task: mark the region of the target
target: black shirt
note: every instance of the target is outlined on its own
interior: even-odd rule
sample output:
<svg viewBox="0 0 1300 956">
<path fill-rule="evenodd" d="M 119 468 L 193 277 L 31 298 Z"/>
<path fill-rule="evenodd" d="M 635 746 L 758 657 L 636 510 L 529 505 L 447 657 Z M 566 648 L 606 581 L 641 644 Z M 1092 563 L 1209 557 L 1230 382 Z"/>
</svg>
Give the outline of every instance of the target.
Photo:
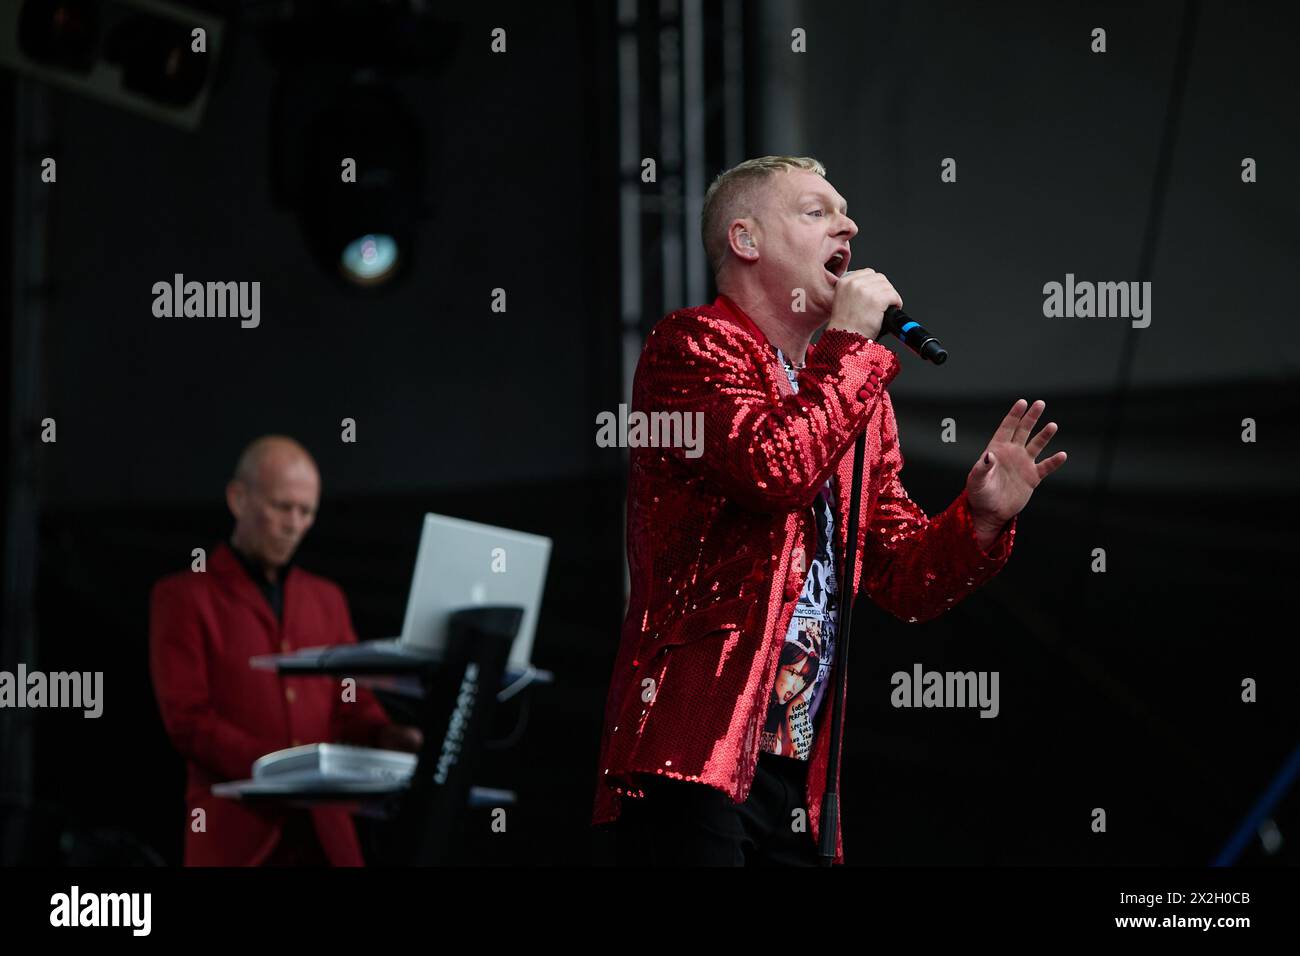
<svg viewBox="0 0 1300 956">
<path fill-rule="evenodd" d="M 292 559 L 279 569 L 276 582 L 269 581 L 263 568 L 248 557 L 235 546 L 232 539 L 228 539 L 227 543 L 233 553 L 266 598 L 278 621 L 282 622 L 283 602 L 283 583 L 292 564 Z"/>
</svg>

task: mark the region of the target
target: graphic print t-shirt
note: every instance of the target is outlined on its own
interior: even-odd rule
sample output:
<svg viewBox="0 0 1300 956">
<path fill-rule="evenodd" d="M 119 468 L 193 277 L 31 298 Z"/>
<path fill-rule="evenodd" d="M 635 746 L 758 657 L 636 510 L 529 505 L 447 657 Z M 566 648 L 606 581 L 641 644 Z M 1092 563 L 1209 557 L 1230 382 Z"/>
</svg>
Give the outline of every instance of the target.
<svg viewBox="0 0 1300 956">
<path fill-rule="evenodd" d="M 813 504 L 817 528 L 815 553 L 809 557 L 808 570 L 803 589 L 785 637 L 759 750 L 805 760 L 811 757 L 815 719 L 820 711 L 831 674 L 838 613 L 838 585 L 835 572 L 834 547 L 835 496 L 832 481 L 828 480 Z M 793 388 L 798 391 L 797 373 L 787 366 L 785 370 Z M 778 355 L 783 363 L 787 360 L 778 348 Z"/>
</svg>

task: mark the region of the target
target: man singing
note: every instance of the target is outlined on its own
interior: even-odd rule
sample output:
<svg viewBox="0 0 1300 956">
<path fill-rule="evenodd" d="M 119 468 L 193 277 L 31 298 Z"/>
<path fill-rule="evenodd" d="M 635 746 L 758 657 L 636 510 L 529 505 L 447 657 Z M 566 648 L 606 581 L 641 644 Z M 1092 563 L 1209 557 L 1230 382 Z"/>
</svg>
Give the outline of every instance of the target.
<svg viewBox="0 0 1300 956">
<path fill-rule="evenodd" d="M 289 677 L 249 667 L 252 656 L 355 641 L 346 598 L 337 584 L 292 565 L 293 555 L 314 521 L 320 494 L 320 473 L 308 452 L 292 438 L 270 435 L 258 439 L 246 448 L 225 491 L 235 523 L 231 538 L 212 549 L 205 571 L 185 571 L 165 577 L 153 587 L 150 615 L 150 661 L 154 687 L 165 728 L 187 765 L 185 865 L 360 865 L 364 862 L 353 822 L 343 807 L 319 806 L 309 811 L 248 804 L 212 796 L 212 783 L 251 777 L 253 761 L 267 753 L 297 745 L 332 741 L 397 750 L 418 751 L 423 736 L 418 728 L 393 725 L 368 689 L 344 693 L 337 678 Z"/>
<path fill-rule="evenodd" d="M 633 410 L 703 416 L 703 454 L 688 457 L 682 448 L 638 447 L 631 450 L 627 523 L 631 594 L 606 705 L 593 824 L 616 821 L 620 864 L 815 865 L 830 744 L 828 685 L 835 657 L 854 439 L 866 430 L 855 591 L 906 622 L 932 620 L 996 575 L 1011 554 L 1017 517 L 1039 483 L 1067 460 L 1064 451 L 1036 462 L 1057 427 L 1050 422 L 1029 438 L 1046 404 L 1017 400 L 974 465 L 957 500 L 932 519 L 910 500 L 899 478 L 903 462 L 888 385 L 900 368 L 895 354 L 877 341 L 886 309 L 903 301 L 884 275 L 867 268 L 849 272 L 850 242 L 859 230 L 816 159 L 771 156 L 744 162 L 720 175 L 705 194 L 701 232 L 720 294 L 713 304 L 675 311 L 651 330 L 633 380 Z"/>
</svg>

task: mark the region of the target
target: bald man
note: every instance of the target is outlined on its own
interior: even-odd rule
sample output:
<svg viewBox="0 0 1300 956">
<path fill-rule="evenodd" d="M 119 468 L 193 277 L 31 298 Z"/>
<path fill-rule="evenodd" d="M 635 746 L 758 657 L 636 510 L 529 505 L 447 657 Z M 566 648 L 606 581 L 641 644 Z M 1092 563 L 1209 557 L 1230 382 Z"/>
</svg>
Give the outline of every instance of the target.
<svg viewBox="0 0 1300 956">
<path fill-rule="evenodd" d="M 322 482 L 310 453 L 290 437 L 271 435 L 256 439 L 242 454 L 225 493 L 235 524 L 231 537 L 210 550 L 206 570 L 179 572 L 158 581 L 151 594 L 150 663 L 155 691 L 166 730 L 187 763 L 185 865 L 364 865 L 351 815 L 337 807 L 289 810 L 212 797 L 211 784 L 251 777 L 253 761 L 265 754 L 291 746 L 330 741 L 415 752 L 422 742 L 419 729 L 393 725 L 372 695 L 361 687 L 346 692 L 337 678 L 289 677 L 249 667 L 252 656 L 356 641 L 345 596 L 337 584 L 293 565 L 293 556 L 316 516 Z"/>
</svg>

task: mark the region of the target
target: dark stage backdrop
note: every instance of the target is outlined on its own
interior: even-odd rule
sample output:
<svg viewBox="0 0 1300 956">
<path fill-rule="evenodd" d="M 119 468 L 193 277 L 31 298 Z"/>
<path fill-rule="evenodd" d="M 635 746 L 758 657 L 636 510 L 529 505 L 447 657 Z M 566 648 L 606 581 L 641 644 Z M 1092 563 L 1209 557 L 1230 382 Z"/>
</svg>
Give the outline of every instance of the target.
<svg viewBox="0 0 1300 956">
<path fill-rule="evenodd" d="M 883 270 L 953 355 L 942 370 L 906 356 L 893 386 L 909 491 L 931 514 L 948 506 L 995 425 L 1016 398 L 1044 398 L 1070 460 L 1030 502 L 1009 565 L 991 585 L 936 622 L 910 627 L 869 608 L 856 616 L 844 778 L 845 845 L 851 863 L 1208 863 L 1298 741 L 1290 593 L 1296 566 L 1297 318 L 1291 286 L 1300 240 L 1294 22 L 1267 5 L 1199 4 L 1180 80 L 1184 5 L 755 4 L 748 154 L 817 155 L 860 226 L 852 264 Z M 556 542 L 534 660 L 558 676 L 535 700 L 523 749 L 491 755 L 480 783 L 519 790 L 508 841 L 474 828 L 457 850 L 462 859 L 501 863 L 607 862 L 609 841 L 588 829 L 601 711 L 622 618 L 623 453 L 594 446 L 594 415 L 621 402 L 614 40 L 581 6 L 511 14 L 511 56 L 490 60 L 481 41 L 496 21 L 448 13 L 465 33 L 440 75 L 404 87 L 425 122 L 431 218 L 410 281 L 375 301 L 339 296 L 309 259 L 293 218 L 269 206 L 269 61 L 254 42 L 240 42 L 199 134 L 183 134 L 69 94 L 51 93 L 61 169 L 52 203 L 48 400 L 60 441 L 44 449 L 39 612 L 41 668 L 106 670 L 106 715 L 96 723 L 46 711 L 37 717 L 39 825 L 124 828 L 177 863 L 183 822 L 181 770 L 157 719 L 146 668 L 147 588 L 230 528 L 221 493 L 241 445 L 267 430 L 297 435 L 321 463 L 324 501 L 300 561 L 344 586 L 362 639 L 397 633 L 423 511 L 438 511 L 551 535 Z M 262 280 L 262 328 L 219 319 L 154 319 L 151 286 L 177 272 L 198 280 Z M 1000 716 L 891 708 L 891 673 L 925 669 L 1000 671 Z M 1043 317 L 1043 285 L 1069 275 L 1092 281 L 1152 281 L 1152 323 Z M 1092 27 L 1108 28 L 1108 53 L 1088 52 Z M 339 442 L 341 418 L 356 418 L 360 441 Z M 790 53 L 792 28 L 808 30 L 808 53 Z M 1259 703 L 1241 703 L 1241 680 L 1259 681 Z M 1092 808 L 1107 808 L 1108 833 L 1090 832 Z M 1259 182 L 1241 183 L 1242 158 L 1258 160 Z M 506 315 L 489 311 L 493 288 L 508 291 Z M 1295 795 L 1276 811 L 1280 822 L 1300 819 Z M 941 161 L 956 159 L 957 182 L 940 182 Z M 1257 421 L 1259 441 L 1242 443 L 1242 419 Z M 1088 570 L 1097 547 L 1107 552 L 1106 574 Z"/>
<path fill-rule="evenodd" d="M 873 612 L 854 636 L 845 836 L 860 862 L 1208 863 L 1299 742 L 1295 658 L 1285 598 L 1299 568 L 1294 500 L 1300 437 L 1300 338 L 1292 288 L 1300 242 L 1300 144 L 1294 10 L 1265 4 L 998 4 L 969 9 L 946 3 L 812 4 L 768 8 L 769 98 L 791 102 L 790 112 L 765 111 L 755 154 L 811 153 L 821 159 L 859 226 L 851 263 L 887 273 L 912 315 L 941 337 L 952 358 L 938 370 L 907 356 L 890 389 L 899 420 L 907 489 L 932 514 L 952 501 L 996 424 L 1015 398 L 1043 398 L 1070 461 L 1046 481 L 1022 516 L 1014 556 L 995 582 L 944 620 L 914 628 Z M 998 719 L 980 720 L 973 712 L 900 710 L 889 706 L 890 676 L 919 662 L 928 669 L 1000 671 L 1002 706 Z M 1128 318 L 1046 318 L 1044 284 L 1077 281 L 1151 281 L 1150 325 L 1135 329 Z M 1273 173 L 1244 184 L 1241 164 L 1248 156 Z M 1094 807 L 1107 809 L 1109 832 L 1095 835 L 1087 825 Z M 1300 795 L 1293 793 L 1276 818 L 1295 827 Z M 806 29 L 808 53 L 789 56 L 790 33 Z M 1241 702 L 1244 678 L 1259 681 L 1258 703 Z M 1094 547 L 1106 550 L 1107 573 L 1090 572 Z M 1242 442 L 1244 418 L 1256 422 L 1258 441 Z M 1106 29 L 1106 53 L 1091 52 L 1097 27 Z M 947 159 L 955 161 L 955 183 L 940 180 Z"/>
<path fill-rule="evenodd" d="M 188 134 L 56 89 L 49 93 L 59 150 L 59 187 L 51 192 L 51 300 L 46 339 L 48 413 L 58 421 L 58 442 L 41 461 L 46 510 L 42 518 L 38 616 L 42 669 L 105 670 L 106 714 L 96 721 L 49 711 L 37 713 L 38 843 L 66 820 L 85 830 L 123 828 L 178 863 L 184 822 L 183 766 L 163 734 L 147 672 L 147 594 L 157 576 L 188 567 L 190 549 L 230 533 L 223 492 L 240 449 L 259 433 L 282 432 L 300 439 L 322 470 L 322 509 L 298 556 L 302 566 L 336 579 L 348 596 L 361 640 L 399 633 L 423 512 L 433 511 L 549 535 L 556 542 L 533 661 L 558 675 L 536 702 L 522 747 L 490 756 L 481 783 L 520 791 L 509 842 L 486 843 L 475 855 L 487 859 L 588 859 L 585 815 L 595 777 L 601 684 L 607 680 L 622 612 L 622 457 L 593 443 L 595 412 L 620 400 L 615 260 L 607 255 L 616 224 L 609 143 L 607 55 L 592 55 L 601 19 L 579 6 L 521 8 L 509 18 L 510 55 L 492 56 L 485 41 L 496 19 L 447 10 L 449 57 L 436 74 L 398 84 L 423 126 L 429 218 L 420 229 L 414 267 L 401 286 L 371 297 L 342 293 L 311 260 L 293 213 L 273 207 L 270 182 L 272 61 L 251 34 L 237 37 L 200 131 Z M 261 326 L 243 330 L 236 318 L 155 318 L 151 286 L 180 272 L 190 281 L 261 281 Z M 340 441 L 344 417 L 356 419 L 357 442 Z M 490 309 L 497 287 L 506 291 L 505 314 Z M 509 733 L 516 711 L 504 711 L 500 733 Z"/>
</svg>

